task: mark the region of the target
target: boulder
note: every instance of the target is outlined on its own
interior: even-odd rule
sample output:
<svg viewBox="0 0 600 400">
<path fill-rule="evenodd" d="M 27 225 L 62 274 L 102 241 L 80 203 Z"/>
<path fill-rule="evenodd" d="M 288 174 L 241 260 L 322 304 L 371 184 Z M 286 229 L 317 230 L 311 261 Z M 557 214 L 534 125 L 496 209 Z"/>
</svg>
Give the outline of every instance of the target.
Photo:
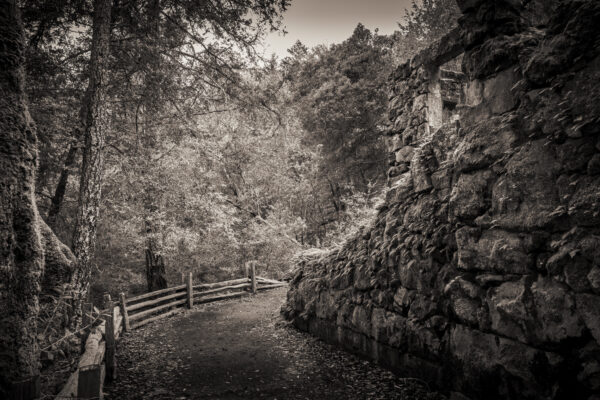
<svg viewBox="0 0 600 400">
<path fill-rule="evenodd" d="M 494 221 L 494 225 L 505 229 L 525 231 L 547 227 L 553 223 L 558 223 L 560 214 L 555 212 L 560 204 L 558 193 L 555 183 L 561 167 L 552 150 L 546 146 L 544 140 L 538 140 L 526 144 L 510 158 L 506 166 L 506 174 L 498 180 L 492 189 L 491 208 L 491 216 Z"/>
<path fill-rule="evenodd" d="M 480 233 L 478 229 L 464 227 L 456 231 L 456 239 L 458 258 L 458 268 L 463 270 L 472 271 L 498 272 L 508 274 L 529 274 L 534 270 L 535 258 L 530 251 L 530 237 L 526 234 L 520 234 L 499 230 L 486 230 Z"/>
<path fill-rule="evenodd" d="M 488 105 L 493 114 L 502 114 L 514 108 L 517 103 L 517 98 L 511 91 L 517 81 L 520 77 L 515 73 L 513 68 L 509 68 L 486 80 L 483 85 L 483 99 Z"/>
<path fill-rule="evenodd" d="M 522 342 L 527 342 L 526 334 L 527 330 L 526 323 L 531 306 L 531 302 L 527 292 L 528 290 L 526 277 L 513 282 L 505 282 L 496 288 L 490 290 L 487 301 L 491 319 L 491 328 L 493 332 L 518 340 Z"/>
<path fill-rule="evenodd" d="M 452 189 L 450 200 L 450 214 L 451 218 L 468 219 L 474 219 L 486 210 L 490 203 L 490 185 L 495 174 L 488 170 L 482 170 L 471 173 L 461 174 Z"/>
<path fill-rule="evenodd" d="M 413 146 L 405 146 L 396 151 L 395 154 L 395 158 L 396 162 L 401 163 L 410 163 L 413 157 L 413 156 L 415 149 Z"/>
<path fill-rule="evenodd" d="M 576 306 L 575 296 L 562 284 L 550 278 L 544 277 L 540 277 L 531 285 L 531 292 L 533 303 L 535 306 L 536 318 L 535 323 L 538 327 L 530 333 L 534 338 L 543 342 L 559 342 L 568 338 L 576 338 L 581 336 L 583 332 L 583 325 L 579 317 L 576 312 Z"/>
<path fill-rule="evenodd" d="M 412 158 L 411 165 L 411 172 L 414 185 L 414 189 L 416 193 L 427 191 L 434 187 L 431 182 L 431 172 L 429 166 L 429 157 L 432 157 L 432 154 L 423 150 L 424 149 L 420 148 L 416 150 Z"/>
</svg>

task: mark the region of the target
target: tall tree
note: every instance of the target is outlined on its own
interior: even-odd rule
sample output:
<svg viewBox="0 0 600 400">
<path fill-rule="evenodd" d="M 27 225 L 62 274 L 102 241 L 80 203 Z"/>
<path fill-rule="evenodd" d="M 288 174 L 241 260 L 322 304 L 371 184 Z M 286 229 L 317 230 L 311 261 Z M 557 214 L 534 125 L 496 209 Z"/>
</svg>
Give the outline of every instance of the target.
<svg viewBox="0 0 600 400">
<path fill-rule="evenodd" d="M 104 162 L 104 152 L 105 140 L 110 120 L 108 113 L 107 88 L 107 67 L 109 51 L 112 0 L 94 0 L 93 28 L 90 59 L 88 69 L 88 86 L 81 109 L 81 127 L 83 135 L 83 144 L 82 159 L 77 217 L 73 239 L 73 252 L 77 260 L 77 267 L 72 281 L 76 310 L 79 308 L 79 302 L 87 293 L 91 271 L 91 257 L 95 246 L 97 221 L 100 207 L 102 179 Z"/>
<path fill-rule="evenodd" d="M 0 8 L 0 167 L 3 172 L 0 176 L 0 306 L 2 310 L 0 317 L 0 398 L 13 398 L 18 394 L 23 398 L 33 398 L 39 395 L 39 354 L 37 326 L 40 292 L 54 289 L 70 279 L 74 259 L 69 249 L 60 242 L 39 215 L 35 199 L 35 191 L 37 160 L 37 144 L 36 129 L 29 113 L 24 87 L 24 54 L 25 50 L 23 30 L 16 0 L 1 0 Z"/>
<path fill-rule="evenodd" d="M 323 178 L 320 183 L 320 190 L 329 203 L 319 224 L 326 225 L 337 220 L 344 214 L 346 206 L 342 198 L 356 192 L 367 193 L 373 184 L 381 188 L 385 180 L 385 153 L 382 137 L 384 115 L 387 98 L 387 79 L 392 67 L 389 52 L 389 39 L 370 31 L 359 23 L 350 38 L 341 43 L 326 48 L 321 46 L 309 51 L 299 43 L 291 49 L 291 56 L 283 61 L 296 103 L 291 106 L 296 108 L 303 126 L 307 133 L 305 140 L 307 144 L 320 146 L 323 154 L 321 169 Z"/>
<path fill-rule="evenodd" d="M 146 9 L 148 32 L 148 66 L 144 77 L 145 95 L 142 99 L 144 123 L 150 139 L 148 143 L 150 152 L 145 153 L 150 158 L 147 162 L 152 163 L 151 157 L 155 157 L 157 149 L 157 137 L 156 128 L 151 121 L 159 114 L 162 101 L 161 90 L 161 21 L 161 5 L 160 0 L 150 0 Z M 167 287 L 163 234 L 161 230 L 161 219 L 157 218 L 159 206 L 162 201 L 163 188 L 156 182 L 148 180 L 144 195 L 144 204 L 145 214 L 144 221 L 146 236 L 146 247 L 145 251 L 146 261 L 146 279 L 149 292 Z"/>
<path fill-rule="evenodd" d="M 69 176 L 75 163 L 78 150 L 78 143 L 72 143 L 68 149 L 58 181 L 56 185 L 55 191 L 52 197 L 46 220 L 46 221 L 51 228 L 55 229 L 57 225 L 57 219 L 63 203 L 66 192 Z"/>
<path fill-rule="evenodd" d="M 36 136 L 27 106 L 24 91 L 24 38 L 16 0 L 1 0 L 0 5 L 0 168 L 0 247 L 0 306 L 2 310 L 0 324 L 0 397 L 12 396 L 15 382 L 25 380 L 38 374 L 38 352 L 36 340 L 36 319 L 39 309 L 40 280 L 43 268 L 43 252 L 38 224 L 39 217 L 35 201 L 35 174 L 37 162 Z"/>
</svg>

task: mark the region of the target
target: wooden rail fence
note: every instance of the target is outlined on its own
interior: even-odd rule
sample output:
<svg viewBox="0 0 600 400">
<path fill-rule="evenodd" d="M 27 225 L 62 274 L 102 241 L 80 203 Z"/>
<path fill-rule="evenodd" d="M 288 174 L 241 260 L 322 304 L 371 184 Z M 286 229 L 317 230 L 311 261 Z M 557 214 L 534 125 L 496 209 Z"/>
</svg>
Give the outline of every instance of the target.
<svg viewBox="0 0 600 400">
<path fill-rule="evenodd" d="M 79 361 L 77 370 L 69 378 L 56 399 L 103 399 L 103 383 L 116 379 L 117 369 L 116 356 L 116 342 L 122 332 L 132 330 L 157 320 L 180 312 L 194 305 L 255 294 L 260 291 L 284 286 L 288 283 L 256 276 L 256 262 L 251 261 L 246 264 L 247 277 L 214 283 L 193 284 L 192 272 L 182 278 L 184 284 L 128 298 L 122 292 L 118 302 L 114 302 L 107 293 L 104 298 L 105 308 L 102 312 L 89 305 L 89 314 L 99 322 L 91 331 L 85 343 L 85 350 Z"/>
</svg>

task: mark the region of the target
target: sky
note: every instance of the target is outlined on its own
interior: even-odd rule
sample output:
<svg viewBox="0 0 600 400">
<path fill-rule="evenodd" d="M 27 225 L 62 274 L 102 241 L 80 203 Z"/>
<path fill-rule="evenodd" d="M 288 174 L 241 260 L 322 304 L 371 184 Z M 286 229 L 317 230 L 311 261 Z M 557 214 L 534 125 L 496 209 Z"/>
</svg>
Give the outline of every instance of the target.
<svg viewBox="0 0 600 400">
<path fill-rule="evenodd" d="M 287 56 L 287 50 L 298 40 L 310 47 L 320 44 L 329 44 L 341 42 L 349 37 L 358 23 L 360 22 L 372 31 L 379 27 L 379 34 L 389 34 L 397 29 L 397 22 L 401 20 L 405 13 L 405 9 L 410 6 L 412 0 L 292 0 L 292 4 L 284 15 L 283 24 L 288 34 L 284 36 L 277 32 L 269 34 L 265 41 L 265 56 L 275 53 L 280 59 Z"/>
</svg>

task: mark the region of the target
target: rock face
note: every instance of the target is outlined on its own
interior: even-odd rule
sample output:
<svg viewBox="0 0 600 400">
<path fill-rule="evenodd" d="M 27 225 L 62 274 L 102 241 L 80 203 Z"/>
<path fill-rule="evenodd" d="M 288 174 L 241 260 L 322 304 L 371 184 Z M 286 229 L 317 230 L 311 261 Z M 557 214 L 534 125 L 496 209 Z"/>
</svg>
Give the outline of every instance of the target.
<svg viewBox="0 0 600 400">
<path fill-rule="evenodd" d="M 282 312 L 299 328 L 379 362 L 404 375 L 424 379 L 441 390 L 461 393 L 474 399 L 595 399 L 600 390 L 600 129 L 600 2 L 580 0 L 548 1 L 461 1 L 461 27 L 398 69 L 391 79 L 389 149 L 391 153 L 388 196 L 373 223 L 337 250 L 301 259 Z M 439 65 L 463 53 L 463 74 L 444 71 Z"/>
</svg>

